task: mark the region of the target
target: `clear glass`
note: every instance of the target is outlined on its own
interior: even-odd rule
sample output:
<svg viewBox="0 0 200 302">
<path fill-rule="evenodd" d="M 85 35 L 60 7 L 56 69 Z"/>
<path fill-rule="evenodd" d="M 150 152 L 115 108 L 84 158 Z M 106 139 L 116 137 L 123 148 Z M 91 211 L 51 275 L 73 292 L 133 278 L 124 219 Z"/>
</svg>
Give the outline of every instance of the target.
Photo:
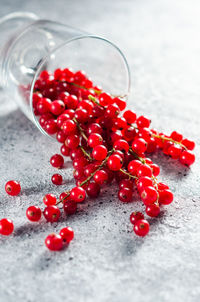
<svg viewBox="0 0 200 302">
<path fill-rule="evenodd" d="M 128 96 L 130 88 L 130 71 L 126 60 L 123 54 L 118 47 L 111 42 L 101 37 L 95 36 L 69 26 L 48 20 L 37 20 L 37 17 L 29 13 L 18 13 L 13 16 L 5 17 L 0 21 L 0 34 L 3 47 L 0 50 L 0 60 L 1 74 L 0 79 L 4 90 L 6 90 L 7 94 L 16 101 L 26 116 L 33 121 L 42 132 L 46 134 L 40 125 L 33 113 L 32 102 L 32 96 L 35 82 L 42 70 L 46 69 L 51 72 L 58 68 L 64 68 L 69 67 L 75 70 L 84 70 L 94 83 L 102 87 L 103 90 L 113 95 Z M 12 28 L 15 23 L 14 29 L 10 32 L 8 28 Z"/>
</svg>

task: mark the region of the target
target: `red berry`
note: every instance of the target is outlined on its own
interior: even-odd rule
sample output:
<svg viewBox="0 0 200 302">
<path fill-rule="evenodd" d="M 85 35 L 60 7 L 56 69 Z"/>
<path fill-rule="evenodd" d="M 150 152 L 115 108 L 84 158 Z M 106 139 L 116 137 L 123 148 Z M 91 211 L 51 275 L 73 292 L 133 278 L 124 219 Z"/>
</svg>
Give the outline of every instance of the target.
<svg viewBox="0 0 200 302">
<path fill-rule="evenodd" d="M 59 220 L 60 216 L 61 212 L 60 214 L 60 210 L 57 206 L 53 205 L 49 205 L 51 206 L 48 206 L 45 208 L 43 213 L 45 218 L 48 222 L 57 222 Z"/>
<path fill-rule="evenodd" d="M 37 104 L 37 108 L 36 106 L 38 112 L 40 113 L 38 114 L 44 114 L 49 112 L 50 111 L 51 101 L 50 99 L 46 98 L 42 98 Z"/>
<path fill-rule="evenodd" d="M 119 189 L 125 188 L 129 188 L 129 189 L 133 190 L 133 181 L 128 179 L 124 179 L 120 181 L 119 185 Z"/>
<path fill-rule="evenodd" d="M 101 93 L 99 96 L 99 101 L 100 105 L 105 106 L 106 106 L 112 103 L 112 99 L 110 95 L 106 93 Z"/>
<path fill-rule="evenodd" d="M 71 199 L 76 202 L 79 203 L 77 202 L 82 202 L 84 201 L 86 197 L 86 193 L 84 189 L 81 187 L 75 187 L 71 190 L 70 195 Z"/>
<path fill-rule="evenodd" d="M 68 119 L 64 121 L 61 127 L 62 130 L 65 135 L 71 135 L 76 133 L 77 129 L 76 123 L 72 120 L 70 119 Z"/>
<path fill-rule="evenodd" d="M 98 145 L 101 145 L 103 141 L 103 139 L 101 135 L 96 133 L 92 133 L 88 138 L 88 145 L 92 148 L 93 148 Z"/>
<path fill-rule="evenodd" d="M 170 190 L 166 189 L 165 189 L 161 191 L 159 191 L 159 203 L 166 205 L 170 204 L 173 200 L 173 194 Z"/>
<path fill-rule="evenodd" d="M 136 221 L 143 219 L 144 219 L 144 215 L 140 212 L 132 212 L 130 216 L 130 221 L 133 225 L 137 222 Z"/>
<path fill-rule="evenodd" d="M 160 169 L 158 165 L 154 164 L 150 164 L 150 168 L 152 169 L 153 173 L 153 174 L 156 178 L 160 173 Z"/>
<path fill-rule="evenodd" d="M 125 202 L 130 202 L 132 201 L 132 197 L 133 191 L 130 189 L 126 187 L 121 189 L 120 189 L 118 193 L 118 197 L 120 201 Z"/>
<path fill-rule="evenodd" d="M 57 154 L 56 154 L 52 156 L 50 160 L 51 165 L 54 167 L 59 169 L 63 167 L 64 163 L 64 159 L 61 155 Z"/>
<path fill-rule="evenodd" d="M 68 147 L 64 144 L 63 144 L 60 149 L 61 154 L 64 156 L 69 156 L 70 154 L 70 148 Z"/>
<path fill-rule="evenodd" d="M 180 162 L 185 165 L 189 166 L 193 164 L 195 160 L 195 156 L 192 152 L 188 151 L 183 151 L 180 156 Z"/>
<path fill-rule="evenodd" d="M 140 177 L 137 184 L 137 188 L 139 192 L 142 192 L 145 188 L 146 187 L 150 187 L 148 186 L 152 187 L 153 185 L 153 181 L 150 177 L 144 176 L 142 177 Z"/>
<path fill-rule="evenodd" d="M 66 114 L 66 112 L 64 112 L 64 113 L 59 116 L 58 115 L 57 122 L 57 126 L 61 129 L 63 124 L 66 120 L 70 120 L 71 116 L 70 118 L 70 115 Z"/>
<path fill-rule="evenodd" d="M 151 177 L 152 177 L 152 170 L 150 166 L 146 164 L 142 164 L 141 167 L 140 165 L 137 171 L 137 175 L 139 178 L 144 176 Z"/>
<path fill-rule="evenodd" d="M 53 176 L 52 174 L 51 180 L 53 184 L 58 185 L 62 185 L 63 179 L 62 175 L 58 174 L 54 174 Z"/>
<path fill-rule="evenodd" d="M 5 189 L 6 193 L 12 196 L 16 196 L 19 195 L 20 191 L 21 191 L 21 187 L 19 182 L 12 180 L 10 181 L 8 181 L 5 186 Z"/>
<path fill-rule="evenodd" d="M 154 187 L 148 186 L 149 187 L 145 187 L 141 194 L 141 198 L 143 201 L 145 205 L 153 204 L 153 203 L 157 201 L 158 197 L 158 193 Z"/>
<path fill-rule="evenodd" d="M 89 127 L 88 125 L 87 134 L 89 135 L 93 133 L 103 134 L 102 133 L 102 129 L 98 123 L 92 123 L 92 125 L 91 123 Z"/>
<path fill-rule="evenodd" d="M 147 118 L 143 116 L 141 116 L 137 118 L 136 123 L 139 129 L 140 128 L 149 128 L 151 121 Z"/>
<path fill-rule="evenodd" d="M 131 124 L 135 122 L 136 120 L 136 114 L 130 110 L 126 110 L 123 115 L 123 116 L 126 120 L 128 124 Z"/>
<path fill-rule="evenodd" d="M 89 116 L 88 112 L 87 111 L 87 110 L 80 108 L 75 111 L 75 116 L 76 120 L 80 123 L 83 123 L 87 121 Z"/>
<path fill-rule="evenodd" d="M 148 221 L 144 219 L 141 220 L 137 220 L 134 226 L 134 231 L 136 235 L 143 237 L 147 235 L 149 231 L 149 227 L 150 229 Z"/>
<path fill-rule="evenodd" d="M 140 155 L 144 153 L 145 152 L 147 148 L 147 144 L 145 140 L 141 138 L 137 138 L 133 141 L 132 145 L 132 148 L 133 152 L 134 152 Z"/>
<path fill-rule="evenodd" d="M 58 130 L 58 128 L 56 120 L 52 119 L 49 120 L 48 119 L 44 126 L 44 130 L 50 135 L 51 135 L 55 134 Z"/>
<path fill-rule="evenodd" d="M 165 189 L 169 189 L 169 186 L 161 182 L 157 184 L 158 190 L 161 191 Z"/>
<path fill-rule="evenodd" d="M 46 194 L 43 199 L 43 201 L 46 206 L 55 205 L 57 200 L 55 195 L 53 194 Z"/>
<path fill-rule="evenodd" d="M 138 168 L 143 164 L 138 160 L 133 160 L 131 161 L 130 161 L 128 165 L 128 169 L 129 173 L 130 173 L 134 176 L 138 175 L 137 174 L 137 172 Z"/>
<path fill-rule="evenodd" d="M 174 159 L 178 159 L 180 157 L 182 150 L 181 148 L 174 145 L 171 145 L 168 149 L 168 154 Z"/>
<path fill-rule="evenodd" d="M 48 249 L 52 251 L 58 251 L 62 249 L 63 247 L 63 240 L 61 236 L 53 233 L 49 235 L 48 235 L 45 240 L 45 244 Z"/>
<path fill-rule="evenodd" d="M 112 171 L 118 171 L 122 168 L 123 162 L 122 157 L 117 154 L 112 154 L 108 159 L 107 164 L 108 168 Z"/>
<path fill-rule="evenodd" d="M 100 186 L 96 183 L 93 182 L 89 183 L 89 184 L 86 189 L 87 195 L 92 198 L 94 198 L 98 197 L 98 196 L 100 192 Z"/>
<path fill-rule="evenodd" d="M 145 210 L 147 215 L 151 217 L 157 217 L 160 213 L 160 209 L 159 205 L 155 204 L 151 204 L 147 206 Z"/>
<path fill-rule="evenodd" d="M 98 161 L 102 161 L 106 158 L 107 154 L 107 148 L 103 145 L 99 145 L 95 147 L 94 148 L 92 152 L 92 155 L 94 159 Z"/>
<path fill-rule="evenodd" d="M 3 235 L 8 236 L 12 233 L 14 229 L 14 225 L 12 221 L 12 220 L 5 218 L 4 218 L 0 220 L 0 234 Z"/>
<path fill-rule="evenodd" d="M 76 213 L 77 209 L 77 203 L 69 199 L 68 201 L 66 197 L 66 200 L 64 200 L 63 208 L 64 210 L 67 215 L 72 215 Z"/>
<path fill-rule="evenodd" d="M 68 244 L 73 240 L 74 236 L 74 232 L 72 228 L 70 227 L 66 227 L 62 229 L 61 228 L 59 235 L 60 233 L 60 237 L 61 236 L 64 243 Z"/>
<path fill-rule="evenodd" d="M 175 131 L 173 131 L 170 136 L 174 141 L 181 142 L 183 138 L 182 134 L 179 133 Z"/>
<path fill-rule="evenodd" d="M 126 118 L 120 117 L 119 117 L 115 119 L 114 123 L 114 127 L 117 129 L 122 130 L 126 128 L 127 127 L 127 123 L 125 119 Z"/>
<path fill-rule="evenodd" d="M 59 115 L 63 113 L 65 109 L 65 105 L 63 101 L 61 100 L 56 100 L 52 102 L 50 106 L 50 110 L 52 114 L 57 115 Z"/>
<path fill-rule="evenodd" d="M 115 142 L 113 146 L 115 150 L 119 150 L 121 151 L 128 152 L 129 150 L 129 145 L 127 141 L 122 139 L 120 139 L 116 141 Z"/>
<path fill-rule="evenodd" d="M 67 107 L 67 108 L 75 110 L 77 108 L 78 104 L 78 100 L 76 96 L 74 95 L 70 95 L 66 96 L 63 100 L 64 102 Z"/>
<path fill-rule="evenodd" d="M 27 208 L 26 213 L 27 218 L 31 221 L 34 222 L 36 222 L 40 220 L 42 213 L 41 209 L 39 207 L 35 206 L 29 206 L 31 207 Z"/>
<path fill-rule="evenodd" d="M 121 99 L 117 97 L 116 96 L 113 100 L 114 103 L 116 103 L 120 110 L 121 111 L 123 111 L 126 107 L 126 101 Z"/>
<path fill-rule="evenodd" d="M 67 147 L 71 149 L 75 149 L 79 146 L 80 140 L 78 135 L 69 135 L 66 140 L 65 143 Z"/>
<path fill-rule="evenodd" d="M 57 141 L 61 143 L 64 143 L 67 137 L 63 132 L 64 131 L 58 131 L 56 137 Z"/>
<path fill-rule="evenodd" d="M 107 107 L 105 115 L 110 118 L 114 118 L 117 117 L 120 111 L 118 106 L 115 104 L 109 104 L 111 105 L 107 105 L 109 106 Z"/>
<path fill-rule="evenodd" d="M 108 179 L 108 175 L 106 171 L 104 170 L 100 170 L 96 172 L 93 177 L 95 182 L 99 184 L 100 185 L 102 185 L 106 183 Z"/>
<path fill-rule="evenodd" d="M 181 142 L 187 149 L 192 151 L 195 147 L 195 143 L 194 142 L 187 139 L 183 139 Z"/>
</svg>

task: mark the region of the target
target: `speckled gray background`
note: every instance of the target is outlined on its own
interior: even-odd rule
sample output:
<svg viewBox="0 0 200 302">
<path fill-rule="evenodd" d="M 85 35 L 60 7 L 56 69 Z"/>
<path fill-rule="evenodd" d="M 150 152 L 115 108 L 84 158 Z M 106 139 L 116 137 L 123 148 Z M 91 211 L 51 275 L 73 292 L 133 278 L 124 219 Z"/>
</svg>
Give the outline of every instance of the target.
<svg viewBox="0 0 200 302">
<path fill-rule="evenodd" d="M 160 178 L 167 182 L 175 193 L 175 201 L 158 220 L 152 223 L 150 234 L 144 239 L 136 238 L 132 232 L 129 222 L 129 214 L 132 209 L 140 209 L 138 201 L 133 204 L 124 205 L 111 195 L 115 190 L 103 193 L 97 201 L 90 201 L 82 206 L 78 214 L 53 226 L 44 222 L 38 225 L 27 222 L 25 215 L 26 207 L 32 204 L 41 204 L 41 199 L 46 192 L 60 193 L 63 188 L 57 188 L 51 185 L 50 178 L 54 171 L 48 163 L 50 155 L 58 151 L 58 147 L 41 134 L 26 118 L 19 110 L 14 110 L 0 117 L 0 217 L 11 217 L 15 223 L 15 234 L 9 238 L 0 238 L 0 302 L 27 301 L 59 301 L 136 302 L 163 301 L 184 302 L 200 300 L 200 216 L 199 138 L 200 126 L 200 42 L 199 38 L 200 26 L 200 0 L 115 0 L 43 1 L 0 0 L 0 14 L 3 15 L 16 10 L 32 11 L 43 17 L 62 21 L 90 32 L 102 35 L 112 40 L 121 47 L 128 59 L 132 74 L 132 93 L 130 107 L 140 113 L 146 113 L 153 121 L 153 126 L 159 129 L 170 131 L 176 129 L 187 137 L 195 140 L 198 145 L 196 149 L 197 161 L 190 171 L 161 154 L 154 156 L 155 161 L 161 165 L 162 171 Z M 44 246 L 44 237 L 53 230 L 57 231 L 67 224 L 75 229 L 75 239 L 68 249 L 58 253 L 50 253 Z M 4 191 L 4 183 L 10 179 L 18 179 L 23 187 L 22 194 L 16 198 L 8 197 Z M 68 165 L 62 170 L 67 186 L 72 186 L 71 170 Z"/>
</svg>

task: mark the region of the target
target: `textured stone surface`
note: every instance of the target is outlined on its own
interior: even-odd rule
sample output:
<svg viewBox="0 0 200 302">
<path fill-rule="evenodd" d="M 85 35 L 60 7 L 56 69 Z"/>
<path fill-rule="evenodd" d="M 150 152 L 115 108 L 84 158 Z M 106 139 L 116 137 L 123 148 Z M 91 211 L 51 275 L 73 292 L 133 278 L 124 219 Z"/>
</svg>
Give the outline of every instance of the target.
<svg viewBox="0 0 200 302">
<path fill-rule="evenodd" d="M 144 113 L 152 119 L 154 128 L 170 131 L 176 129 L 187 137 L 195 140 L 198 145 L 196 149 L 197 161 L 190 171 L 160 154 L 153 156 L 154 160 L 162 166 L 162 172 L 160 178 L 166 181 L 175 192 L 175 201 L 158 220 L 152 223 L 150 235 L 144 239 L 136 238 L 132 232 L 129 222 L 129 214 L 132 209 L 140 209 L 138 200 L 133 204 L 124 205 L 116 200 L 114 193 L 115 188 L 104 192 L 97 201 L 90 201 L 82 206 L 77 215 L 52 226 L 43 222 L 39 224 L 29 224 L 25 218 L 25 211 L 28 205 L 41 203 L 41 199 L 46 192 L 53 192 L 57 194 L 63 190 L 51 185 L 50 178 L 54 171 L 48 163 L 50 155 L 59 150 L 57 144 L 52 143 L 35 128 L 19 110 L 14 110 L 0 117 L 0 217 L 9 217 L 14 220 L 16 228 L 14 236 L 7 238 L 0 238 L 0 302 L 25 301 L 66 301 L 70 302 L 79 301 L 117 302 L 144 301 L 199 301 L 200 297 L 199 281 L 200 277 L 200 232 L 199 145 L 200 141 L 199 136 L 200 125 L 199 118 L 200 76 L 199 72 L 200 60 L 200 45 L 199 41 L 200 21 L 200 4 L 198 0 L 162 0 L 109 1 L 105 0 L 65 1 L 21 1 L 1 0 L 1 15 L 17 10 L 29 10 L 49 19 L 53 18 L 107 37 L 119 45 L 126 54 L 132 73 L 132 93 L 129 106 L 139 113 Z M 75 229 L 75 239 L 68 249 L 56 254 L 49 252 L 44 245 L 44 238 L 49 232 L 56 231 L 67 224 Z M 10 179 L 17 179 L 22 183 L 23 192 L 18 198 L 11 198 L 4 193 L 4 183 Z M 73 185 L 70 164 L 62 171 L 68 187 Z"/>
</svg>

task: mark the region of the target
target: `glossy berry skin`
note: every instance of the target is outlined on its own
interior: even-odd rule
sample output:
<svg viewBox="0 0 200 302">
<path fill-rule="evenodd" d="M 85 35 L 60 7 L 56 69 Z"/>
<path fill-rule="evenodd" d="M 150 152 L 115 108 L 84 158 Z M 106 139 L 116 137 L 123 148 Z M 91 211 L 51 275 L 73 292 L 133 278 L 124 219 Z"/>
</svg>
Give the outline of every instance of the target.
<svg viewBox="0 0 200 302">
<path fill-rule="evenodd" d="M 147 118 L 143 116 L 141 116 L 137 118 L 136 123 L 139 129 L 140 128 L 149 128 L 150 124 L 150 120 Z"/>
<path fill-rule="evenodd" d="M 43 214 L 45 218 L 47 221 L 48 222 L 57 222 L 59 220 L 60 216 L 61 215 L 60 210 L 57 206 L 53 205 L 49 205 L 51 206 L 47 206 L 44 210 Z"/>
<path fill-rule="evenodd" d="M 62 185 L 63 179 L 62 175 L 58 174 L 54 174 L 53 176 L 52 174 L 51 180 L 53 184 L 58 185 Z"/>
<path fill-rule="evenodd" d="M 173 131 L 170 136 L 174 141 L 181 142 L 183 138 L 182 134 L 179 133 L 175 131 Z"/>
<path fill-rule="evenodd" d="M 61 100 L 57 100 L 53 101 L 50 105 L 50 112 L 55 115 L 59 115 L 64 112 L 65 108 L 65 105 L 63 101 Z"/>
<path fill-rule="evenodd" d="M 195 161 L 195 156 L 192 152 L 188 151 L 183 151 L 180 156 L 180 162 L 185 165 L 189 166 L 192 165 Z"/>
<path fill-rule="evenodd" d="M 195 143 L 192 141 L 187 139 L 183 139 L 181 142 L 188 150 L 192 151 L 195 147 Z"/>
<path fill-rule="evenodd" d="M 54 155 L 50 158 L 50 162 L 52 166 L 59 169 L 63 167 L 64 163 L 64 159 L 60 154 L 56 154 Z"/>
<path fill-rule="evenodd" d="M 173 194 L 170 190 L 166 189 L 165 189 L 161 191 L 159 191 L 159 203 L 164 204 L 162 205 L 167 205 L 171 203 L 173 200 Z"/>
<path fill-rule="evenodd" d="M 129 173 L 130 173 L 134 176 L 138 175 L 137 174 L 137 172 L 138 168 L 143 164 L 138 160 L 133 160 L 131 161 L 130 161 L 128 165 L 128 169 Z"/>
<path fill-rule="evenodd" d="M 158 193 L 154 187 L 148 186 L 150 187 L 145 187 L 141 194 L 141 198 L 145 205 L 153 204 L 158 198 Z"/>
<path fill-rule="evenodd" d="M 108 168 L 112 171 L 118 171 L 122 168 L 123 162 L 122 157 L 117 154 L 112 154 L 108 159 L 107 164 Z"/>
<path fill-rule="evenodd" d="M 103 141 L 103 139 L 101 135 L 97 133 L 92 133 L 88 138 L 88 145 L 92 148 L 93 148 L 98 145 L 101 145 Z"/>
<path fill-rule="evenodd" d="M 160 213 L 160 209 L 159 205 L 155 204 L 150 204 L 152 205 L 148 205 L 145 210 L 147 215 L 151 217 L 157 217 Z"/>
<path fill-rule="evenodd" d="M 152 170 L 150 166 L 146 164 L 142 164 L 141 167 L 140 165 L 137 171 L 137 175 L 139 178 L 144 176 L 151 177 L 152 177 Z"/>
<path fill-rule="evenodd" d="M 70 195 L 71 199 L 75 202 L 80 203 L 78 202 L 82 202 L 84 201 L 86 197 L 86 193 L 84 189 L 81 187 L 75 187 L 71 190 Z"/>
<path fill-rule="evenodd" d="M 95 182 L 91 182 L 91 184 L 90 182 L 86 189 L 86 192 L 89 197 L 94 198 L 98 197 L 100 193 L 100 188 L 99 184 Z"/>
<path fill-rule="evenodd" d="M 95 147 L 94 148 L 92 152 L 92 155 L 94 159 L 98 161 L 102 161 L 106 158 L 107 154 L 107 148 L 103 145 L 99 145 Z"/>
<path fill-rule="evenodd" d="M 153 184 L 153 181 L 150 177 L 144 176 L 140 178 L 139 177 L 137 184 L 137 188 L 139 192 L 142 192 L 145 188 L 146 187 L 151 186 L 152 188 Z"/>
<path fill-rule="evenodd" d="M 55 205 L 57 201 L 56 196 L 53 194 L 46 194 L 43 199 L 43 202 L 46 206 Z"/>
<path fill-rule="evenodd" d="M 57 141 L 61 143 L 64 143 L 67 137 L 63 132 L 64 131 L 58 131 L 56 137 Z"/>
<path fill-rule="evenodd" d="M 63 144 L 60 149 L 61 154 L 64 156 L 69 156 L 70 154 L 70 148 L 68 147 L 64 144 Z"/>
<path fill-rule="evenodd" d="M 158 165 L 155 164 L 151 164 L 149 165 L 152 170 L 154 176 L 157 177 L 160 173 L 160 169 Z"/>
<path fill-rule="evenodd" d="M 127 141 L 122 139 L 120 139 L 116 141 L 115 142 L 113 146 L 115 150 L 119 150 L 124 152 L 128 152 L 129 148 L 129 145 Z"/>
<path fill-rule="evenodd" d="M 118 195 L 119 200 L 123 202 L 131 202 L 132 200 L 132 195 L 133 193 L 131 189 L 127 188 L 123 188 L 119 190 Z"/>
<path fill-rule="evenodd" d="M 141 236 L 139 237 L 143 237 L 147 235 L 149 231 L 150 228 L 149 225 L 148 221 L 144 219 L 140 220 L 137 220 L 134 225 L 134 228 L 133 228 L 136 235 Z"/>
<path fill-rule="evenodd" d="M 136 221 L 143 219 L 144 219 L 144 215 L 140 212 L 132 212 L 130 216 L 130 221 L 133 225 L 137 222 Z"/>
<path fill-rule="evenodd" d="M 134 152 L 140 155 L 144 153 L 146 151 L 147 147 L 147 145 L 144 139 L 140 138 L 138 138 L 134 140 L 132 144 L 132 148 L 133 152 Z"/>
<path fill-rule="evenodd" d="M 4 218 L 0 220 L 0 234 L 6 236 L 7 236 L 11 235 L 14 229 L 14 225 L 12 221 L 12 220 L 5 218 Z"/>
<path fill-rule="evenodd" d="M 68 244 L 74 239 L 74 232 L 72 228 L 70 227 L 66 227 L 62 229 L 61 229 L 59 233 L 60 236 L 62 237 L 63 243 Z"/>
<path fill-rule="evenodd" d="M 131 124 L 135 122 L 136 120 L 136 114 L 130 110 L 126 110 L 123 115 L 123 116 L 126 120 L 128 124 Z"/>
<path fill-rule="evenodd" d="M 27 218 L 31 221 L 34 222 L 36 222 L 40 220 L 42 213 L 41 209 L 39 207 L 35 206 L 29 206 L 31 207 L 27 208 L 26 213 Z"/>
<path fill-rule="evenodd" d="M 77 129 L 76 123 L 72 120 L 70 119 L 66 119 L 68 120 L 64 121 L 61 127 L 62 130 L 65 135 L 71 135 L 76 133 Z"/>
<path fill-rule="evenodd" d="M 67 200 L 64 200 L 63 208 L 65 213 L 68 215 L 72 215 L 76 213 L 77 211 L 77 203 L 69 199 L 70 200 L 65 199 Z"/>
<path fill-rule="evenodd" d="M 170 146 L 168 150 L 168 154 L 174 159 L 178 159 L 180 156 L 182 152 L 182 149 L 181 148 L 174 145 L 173 145 L 171 146 Z"/>
<path fill-rule="evenodd" d="M 42 98 L 37 104 L 37 108 L 36 106 L 38 112 L 40 113 L 38 114 L 44 114 L 49 112 L 50 111 L 51 101 L 50 99 L 46 98 Z"/>
<path fill-rule="evenodd" d="M 6 193 L 12 196 L 16 196 L 19 195 L 20 191 L 21 191 L 21 187 L 19 182 L 12 180 L 10 181 L 8 181 L 5 186 L 5 189 Z"/>
<path fill-rule="evenodd" d="M 56 133 L 58 129 L 57 123 L 56 120 L 52 119 L 50 120 L 48 120 L 45 124 L 44 126 L 44 130 L 50 135 L 52 135 Z"/>
<path fill-rule="evenodd" d="M 110 95 L 106 93 L 101 93 L 99 96 L 99 101 L 100 105 L 105 106 L 106 106 L 112 103 L 112 99 Z"/>
<path fill-rule="evenodd" d="M 106 171 L 102 170 L 100 170 L 96 172 L 93 177 L 94 181 L 100 185 L 102 185 L 106 183 L 108 179 L 108 175 Z"/>
<path fill-rule="evenodd" d="M 48 235 L 45 240 L 45 244 L 48 249 L 52 251 L 58 251 L 62 249 L 63 247 L 63 240 L 61 236 L 53 233 L 49 235 Z"/>
<path fill-rule="evenodd" d="M 129 189 L 133 190 L 133 181 L 128 179 L 124 179 L 120 181 L 119 185 L 119 189 L 125 188 L 129 188 Z"/>
</svg>

